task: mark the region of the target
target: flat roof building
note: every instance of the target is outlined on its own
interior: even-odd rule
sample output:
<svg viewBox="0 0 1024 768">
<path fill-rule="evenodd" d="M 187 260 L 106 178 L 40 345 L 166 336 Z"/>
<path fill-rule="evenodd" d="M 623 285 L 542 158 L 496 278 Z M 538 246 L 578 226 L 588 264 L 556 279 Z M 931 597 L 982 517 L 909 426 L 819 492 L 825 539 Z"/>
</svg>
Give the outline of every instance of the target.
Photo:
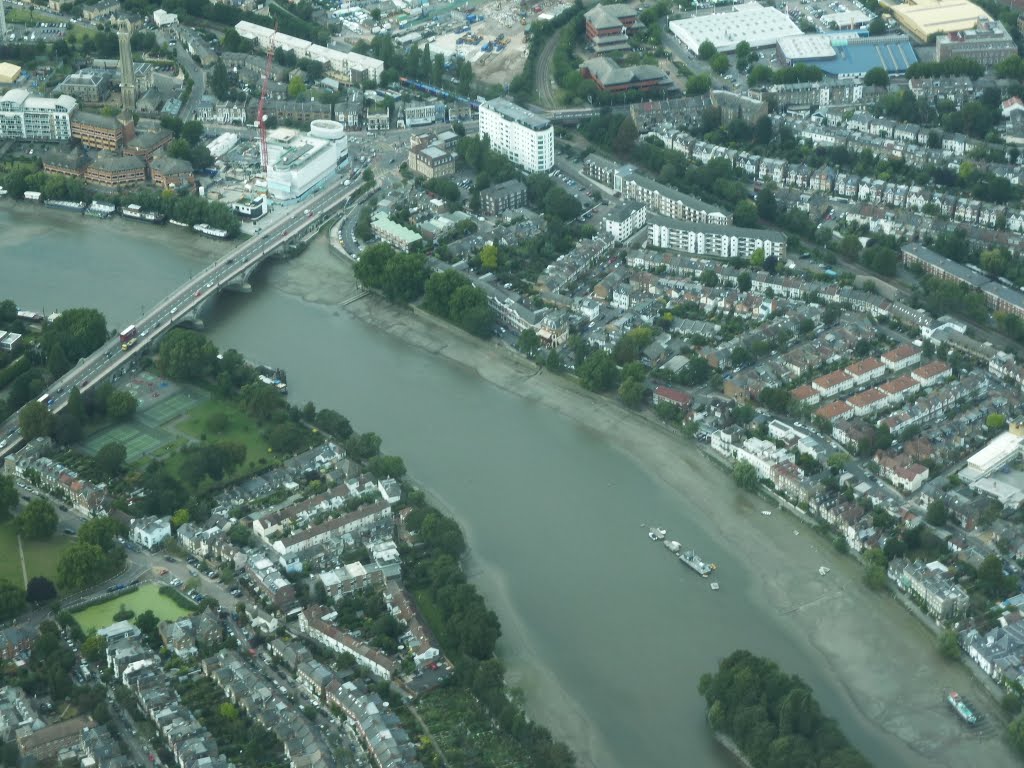
<svg viewBox="0 0 1024 768">
<path fill-rule="evenodd" d="M 488 138 L 492 149 L 508 158 L 528 172 L 542 172 L 550 170 L 554 164 L 554 130 L 550 121 L 504 99 L 499 98 L 482 102 L 479 109 L 479 134 Z"/>
<path fill-rule="evenodd" d="M 801 34 L 778 39 L 777 48 L 780 63 L 784 65 L 806 62 L 816 62 L 821 60 L 834 58 L 837 54 L 828 35 L 805 35 Z"/>
<path fill-rule="evenodd" d="M 999 435 L 968 459 L 965 469 L 961 471 L 960 475 L 966 482 L 971 482 L 991 474 L 996 471 L 1019 455 L 1024 438 L 1008 431 Z"/>
<path fill-rule="evenodd" d="M 74 98 L 64 95 L 53 98 L 37 96 L 24 89 L 17 88 L 9 91 L 0 98 L 0 139 L 20 139 L 32 141 L 68 141 L 71 137 L 71 116 L 79 106 Z"/>
<path fill-rule="evenodd" d="M 17 81 L 22 72 L 21 67 L 12 63 L 4 62 L 0 62 L 0 84 L 12 84 Z"/>
<path fill-rule="evenodd" d="M 890 0 L 883 0 L 882 6 L 888 9 L 899 24 L 918 42 L 925 43 L 938 34 L 963 31 L 974 29 L 979 20 L 992 20 L 983 9 L 967 0 L 908 0 L 902 3 L 894 3 Z"/>
<path fill-rule="evenodd" d="M 835 58 L 814 63 L 827 74 L 840 79 L 861 78 L 871 69 L 882 68 L 889 74 L 901 74 L 918 60 L 909 39 L 901 35 L 894 36 L 842 39 L 832 38 L 831 43 L 835 52 Z"/>
<path fill-rule="evenodd" d="M 671 21 L 668 28 L 694 55 L 704 41 L 709 41 L 721 52 L 733 52 L 740 41 L 746 40 L 754 49 L 775 45 L 780 38 L 802 35 L 802 31 L 786 14 L 775 8 L 767 7 L 755 2 L 749 2 L 730 7 L 722 12 L 695 16 Z"/>
<path fill-rule="evenodd" d="M 785 257 L 788 238 L 779 231 L 745 228 L 710 223 L 686 222 L 655 214 L 647 214 L 648 241 L 652 246 L 701 255 L 712 255 L 728 258 L 749 259 L 757 249 L 762 249 L 765 256 Z"/>
<path fill-rule="evenodd" d="M 998 21 L 980 20 L 974 29 L 947 33 L 937 35 L 935 44 L 936 60 L 940 62 L 955 58 L 963 58 L 975 61 L 986 67 L 991 67 L 1011 56 L 1017 55 L 1016 43 L 1002 24 Z"/>
</svg>

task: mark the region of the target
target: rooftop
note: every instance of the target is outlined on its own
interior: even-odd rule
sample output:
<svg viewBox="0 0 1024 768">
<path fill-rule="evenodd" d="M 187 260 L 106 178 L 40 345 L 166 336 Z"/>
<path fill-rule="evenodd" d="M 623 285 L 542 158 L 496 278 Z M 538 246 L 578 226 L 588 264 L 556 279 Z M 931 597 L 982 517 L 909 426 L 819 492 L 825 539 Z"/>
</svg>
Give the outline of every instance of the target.
<svg viewBox="0 0 1024 768">
<path fill-rule="evenodd" d="M 499 98 L 485 101 L 481 104 L 481 109 L 486 108 L 509 120 L 535 131 L 542 131 L 551 127 L 550 121 L 523 108 L 518 105 L 504 99 Z"/>
<path fill-rule="evenodd" d="M 890 73 L 901 73 L 918 60 L 909 39 L 904 36 L 890 36 L 847 40 L 833 39 L 832 44 L 836 54 L 835 58 L 817 63 L 818 67 L 828 74 L 838 77 L 850 77 L 860 75 L 878 66 Z"/>
</svg>

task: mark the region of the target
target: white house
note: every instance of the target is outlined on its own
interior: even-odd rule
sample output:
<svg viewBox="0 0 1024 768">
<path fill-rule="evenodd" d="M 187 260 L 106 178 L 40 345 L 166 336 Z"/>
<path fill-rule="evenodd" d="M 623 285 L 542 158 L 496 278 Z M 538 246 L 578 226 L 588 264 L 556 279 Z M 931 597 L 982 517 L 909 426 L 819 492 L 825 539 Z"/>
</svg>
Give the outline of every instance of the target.
<svg viewBox="0 0 1024 768">
<path fill-rule="evenodd" d="M 171 526 L 169 520 L 158 518 L 154 516 L 139 518 L 132 521 L 130 532 L 130 537 L 132 541 L 151 550 L 155 548 L 165 539 L 171 536 Z"/>
</svg>

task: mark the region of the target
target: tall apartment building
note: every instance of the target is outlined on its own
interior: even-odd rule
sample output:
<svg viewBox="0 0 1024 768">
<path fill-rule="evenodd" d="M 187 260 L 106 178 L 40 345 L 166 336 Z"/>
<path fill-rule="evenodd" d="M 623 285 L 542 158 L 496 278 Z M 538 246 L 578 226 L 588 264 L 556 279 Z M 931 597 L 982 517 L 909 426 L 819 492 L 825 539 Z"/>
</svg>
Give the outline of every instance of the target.
<svg viewBox="0 0 1024 768">
<path fill-rule="evenodd" d="M 36 96 L 23 89 L 12 89 L 0 98 L 0 139 L 18 139 L 34 141 L 67 141 L 71 139 L 71 116 L 78 107 L 75 98 L 65 95 L 54 98 Z"/>
<path fill-rule="evenodd" d="M 492 149 L 508 158 L 528 172 L 546 172 L 554 166 L 554 130 L 550 121 L 504 99 L 492 99 L 481 104 L 479 111 L 479 134 L 489 138 Z"/>
</svg>

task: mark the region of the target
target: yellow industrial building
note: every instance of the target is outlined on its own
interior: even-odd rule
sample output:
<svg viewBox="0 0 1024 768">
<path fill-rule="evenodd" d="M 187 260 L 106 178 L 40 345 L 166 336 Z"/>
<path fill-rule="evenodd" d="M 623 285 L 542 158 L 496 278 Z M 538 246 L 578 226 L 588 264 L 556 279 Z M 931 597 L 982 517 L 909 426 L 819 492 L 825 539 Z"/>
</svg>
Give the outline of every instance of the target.
<svg viewBox="0 0 1024 768">
<path fill-rule="evenodd" d="M 22 71 L 20 66 L 10 63 L 4 62 L 0 62 L 0 84 L 13 84 L 20 76 Z"/>
<path fill-rule="evenodd" d="M 946 33 L 959 32 L 974 29 L 979 20 L 987 20 L 991 18 L 983 9 L 967 0 L 911 0 L 901 3 L 895 3 L 890 0 L 882 0 L 881 5 L 886 8 L 911 37 L 921 43 L 926 43 L 936 35 Z"/>
</svg>

